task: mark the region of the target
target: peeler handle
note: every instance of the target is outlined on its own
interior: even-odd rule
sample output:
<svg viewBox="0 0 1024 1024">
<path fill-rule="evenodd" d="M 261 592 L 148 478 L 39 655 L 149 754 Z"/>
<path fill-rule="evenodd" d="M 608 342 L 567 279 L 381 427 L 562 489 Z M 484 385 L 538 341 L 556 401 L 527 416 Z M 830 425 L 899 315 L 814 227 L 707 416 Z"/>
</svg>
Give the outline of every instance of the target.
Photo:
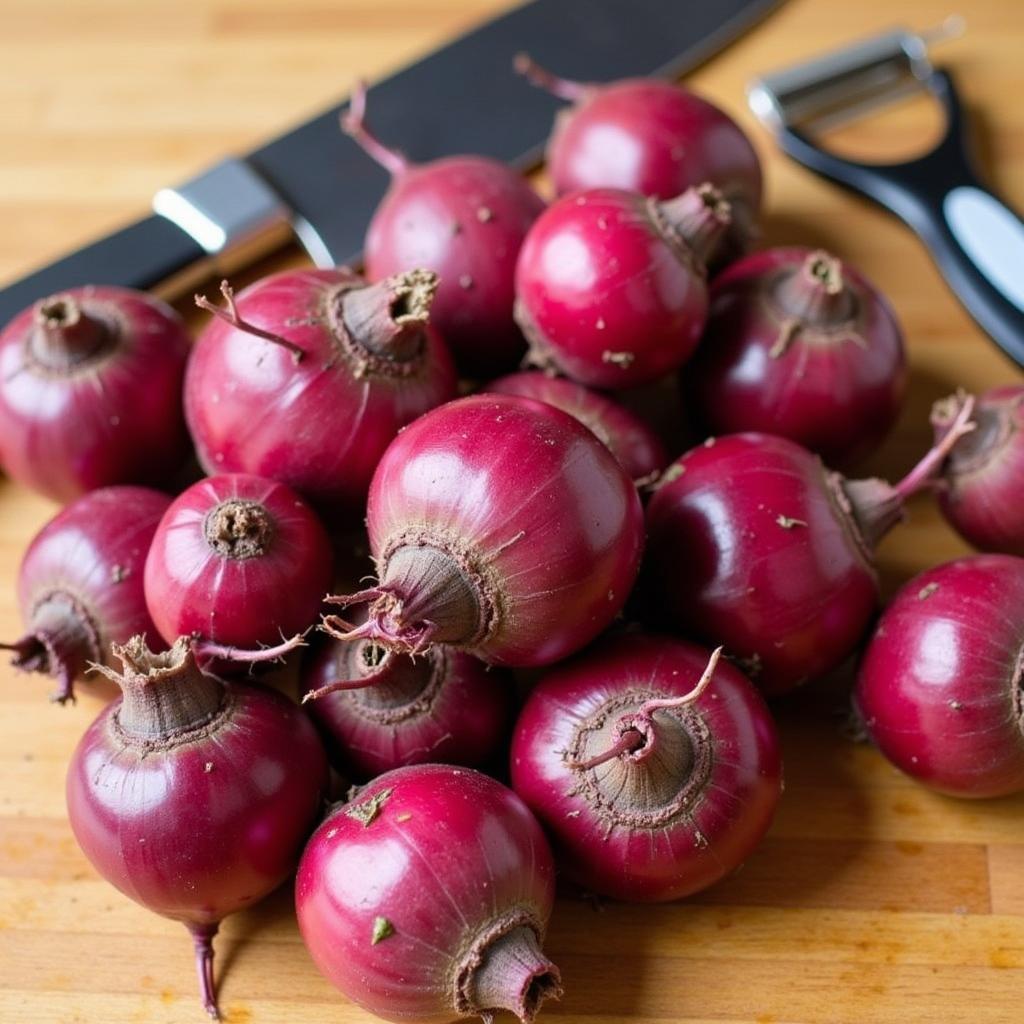
<svg viewBox="0 0 1024 1024">
<path fill-rule="evenodd" d="M 926 84 L 947 110 L 947 128 L 944 138 L 931 152 L 913 161 L 892 165 L 862 163 L 837 156 L 821 147 L 797 129 L 787 128 L 780 133 L 781 146 L 794 159 L 831 180 L 868 197 L 899 216 L 928 246 L 943 276 L 972 317 L 1012 359 L 1024 367 L 1024 220 L 979 181 L 966 145 L 962 109 L 949 73 L 935 70 Z"/>
</svg>

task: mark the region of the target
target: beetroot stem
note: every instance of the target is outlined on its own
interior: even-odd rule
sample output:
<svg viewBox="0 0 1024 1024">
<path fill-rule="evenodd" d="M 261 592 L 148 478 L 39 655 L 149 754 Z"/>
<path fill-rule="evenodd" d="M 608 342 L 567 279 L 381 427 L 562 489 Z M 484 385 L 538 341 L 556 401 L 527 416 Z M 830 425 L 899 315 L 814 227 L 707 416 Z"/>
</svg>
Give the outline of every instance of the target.
<svg viewBox="0 0 1024 1024">
<path fill-rule="evenodd" d="M 514 68 L 517 73 L 523 76 L 533 85 L 545 90 L 555 96 L 570 102 L 580 102 L 586 95 L 594 87 L 590 84 L 560 77 L 556 75 L 537 63 L 526 52 L 519 52 L 514 59 Z"/>
<path fill-rule="evenodd" d="M 60 656 L 47 633 L 29 634 L 13 643 L 0 642 L 0 650 L 8 650 L 15 654 L 12 664 L 15 668 L 27 671 L 44 671 L 56 677 L 59 687 L 50 697 L 51 702 L 63 705 L 69 702 L 76 703 L 73 687 L 74 672 L 66 659 Z"/>
<path fill-rule="evenodd" d="M 627 728 L 622 733 L 616 743 L 606 751 L 583 762 L 572 762 L 568 767 L 578 770 L 589 770 L 614 759 L 620 755 L 632 753 L 639 749 L 644 743 L 644 736 L 640 731 L 634 728 Z"/>
<path fill-rule="evenodd" d="M 304 646 L 304 634 L 299 634 L 274 646 L 250 650 L 219 644 L 201 637 L 193 640 L 193 651 L 198 659 L 219 659 L 239 663 L 253 663 L 277 660 L 298 647 Z"/>
<path fill-rule="evenodd" d="M 393 176 L 401 175 L 408 170 L 410 163 L 404 155 L 381 142 L 369 129 L 365 121 L 367 88 L 364 80 L 360 79 L 355 82 L 350 100 L 349 109 L 340 117 L 341 128 L 348 135 L 376 162 Z"/>
<path fill-rule="evenodd" d="M 226 310 L 217 306 L 204 296 L 197 294 L 194 297 L 195 304 L 200 308 L 220 318 L 240 330 L 280 346 L 291 352 L 296 363 L 300 362 L 305 353 L 300 346 L 276 333 L 259 327 L 243 319 L 238 311 L 233 289 L 225 279 L 220 286 L 221 293 L 227 306 Z"/>
<path fill-rule="evenodd" d="M 373 672 L 360 679 L 348 680 L 335 680 L 315 690 L 307 692 L 300 702 L 304 704 L 311 700 L 316 700 L 333 692 L 365 689 L 378 683 L 389 674 L 389 666 L 393 656 L 391 651 L 387 650 L 384 657 Z"/>
<path fill-rule="evenodd" d="M 69 703 L 73 704 L 77 703 L 73 688 L 73 675 L 67 663 L 59 660 L 54 667 L 58 688 L 50 696 L 50 701 L 63 705 Z"/>
<path fill-rule="evenodd" d="M 187 925 L 193 939 L 201 999 L 204 1009 L 213 1020 L 220 1020 L 221 1016 L 217 1002 L 214 974 L 214 954 L 212 945 L 213 939 L 218 930 L 218 925 Z"/>
<path fill-rule="evenodd" d="M 648 721 L 655 710 L 680 708 L 695 702 L 709 686 L 723 650 L 720 645 L 711 654 L 704 670 L 696 685 L 687 693 L 679 697 L 673 698 L 653 699 L 645 702 L 636 715 Z"/>
<path fill-rule="evenodd" d="M 416 655 L 423 653 L 429 649 L 438 630 L 435 623 L 426 620 L 412 624 L 404 623 L 395 614 L 395 604 L 401 605 L 389 588 L 381 586 L 371 588 L 349 595 L 329 595 L 324 599 L 325 603 L 347 607 L 360 604 L 370 604 L 368 619 L 359 625 L 355 625 L 339 616 L 327 615 L 322 618 L 320 629 L 336 639 L 348 642 L 365 639 L 379 644 L 386 649 Z"/>
<path fill-rule="evenodd" d="M 901 481 L 894 486 L 893 490 L 903 501 L 930 483 L 943 462 L 959 439 L 976 428 L 976 424 L 969 419 L 974 411 L 975 400 L 973 396 L 961 396 L 962 405 L 946 434 L 925 455 Z"/>
<path fill-rule="evenodd" d="M 604 752 L 585 761 L 569 763 L 569 767 L 576 770 L 589 770 L 623 755 L 634 753 L 642 747 L 655 741 L 650 729 L 652 715 L 655 711 L 684 707 L 696 701 L 710 685 L 723 648 L 718 646 L 712 653 L 700 678 L 694 687 L 684 695 L 673 698 L 656 698 L 644 702 L 635 714 L 624 716 L 621 720 L 621 733 L 614 745 Z"/>
<path fill-rule="evenodd" d="M 415 656 L 426 652 L 430 647 L 437 632 L 436 624 L 426 621 L 410 626 L 389 622 L 386 617 L 380 621 L 373 615 L 360 625 L 356 626 L 338 616 L 329 615 L 322 618 L 320 630 L 339 640 L 349 642 L 361 640 L 370 640 L 386 648 Z"/>
</svg>

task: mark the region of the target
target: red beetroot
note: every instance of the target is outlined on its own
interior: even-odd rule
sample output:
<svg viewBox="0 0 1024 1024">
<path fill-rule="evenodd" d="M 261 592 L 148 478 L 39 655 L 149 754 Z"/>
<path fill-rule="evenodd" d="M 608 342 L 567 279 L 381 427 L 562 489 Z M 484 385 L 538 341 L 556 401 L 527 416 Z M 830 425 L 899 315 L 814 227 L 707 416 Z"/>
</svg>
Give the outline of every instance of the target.
<svg viewBox="0 0 1024 1024">
<path fill-rule="evenodd" d="M 23 557 L 18 575 L 18 599 L 27 633 L 13 644 L 0 644 L 15 653 L 13 664 L 18 668 L 55 677 L 59 686 L 52 699 L 61 703 L 74 699 L 73 682 L 83 677 L 92 662 L 112 667 L 110 644 L 122 644 L 135 634 L 150 635 L 156 644 L 158 636 L 145 604 L 143 581 L 145 559 L 158 523 L 172 500 L 166 494 L 140 487 L 121 486 L 98 489 L 76 500 L 50 520 L 33 539 Z"/>
<path fill-rule="evenodd" d="M 149 611 L 161 635 L 169 644 L 179 636 L 198 636 L 224 647 L 245 648 L 279 644 L 283 637 L 303 632 L 315 623 L 322 600 L 332 581 L 332 554 L 328 537 L 313 511 L 287 485 L 242 473 L 205 478 L 182 493 L 168 509 L 157 529 L 145 565 L 145 595 Z"/>
<path fill-rule="evenodd" d="M 872 551 L 881 537 L 902 518 L 904 500 L 929 484 L 954 439 L 969 429 L 970 400 L 961 409 L 955 429 L 894 487 L 881 480 L 850 480 L 827 469 L 811 452 L 784 438 L 752 433 L 715 438 L 683 455 L 666 472 L 647 509 L 651 614 L 673 626 L 726 646 L 765 694 L 781 694 L 836 667 L 851 653 L 867 628 L 879 597 Z"/>
<path fill-rule="evenodd" d="M 550 850 L 539 825 L 519 798 L 494 780 L 471 770 L 439 765 L 424 765 L 390 771 L 363 788 L 352 802 L 336 810 L 315 833 L 302 857 L 296 885 L 296 905 L 301 934 L 317 966 L 348 998 L 385 1020 L 445 1024 L 455 1018 L 478 1016 L 487 1021 L 500 1009 L 513 1013 L 525 1024 L 531 1022 L 544 999 L 561 995 L 558 969 L 540 952 L 554 897 L 554 868 Z"/>
<path fill-rule="evenodd" d="M 314 729 L 298 708 L 272 690 L 222 681 L 199 672 L 189 641 L 183 638 L 164 654 L 151 654 L 140 636 L 113 650 L 124 666 L 122 671 L 102 670 L 122 688 L 123 698 L 109 705 L 86 731 L 71 760 L 67 781 L 68 816 L 78 844 L 100 875 L 126 895 L 156 913 L 183 923 L 193 936 L 203 1008 L 217 1019 L 212 943 L 221 919 L 262 899 L 289 876 L 318 813 L 327 780 L 326 759 Z"/>
<path fill-rule="evenodd" d="M 463 372 L 472 377 L 490 376 L 516 366 L 525 349 L 524 340 L 513 319 L 515 261 L 527 230 L 545 206 L 527 182 L 502 162 L 479 156 L 453 156 L 417 165 L 375 139 L 365 124 L 365 87 L 359 83 L 343 127 L 371 157 L 392 175 L 391 185 L 372 218 L 365 241 L 364 256 L 368 278 L 376 281 L 414 266 L 425 266 L 439 274 L 440 282 L 432 316 Z"/>
<path fill-rule="evenodd" d="M 368 620 L 343 635 L 346 639 L 367 638 L 395 651 L 418 654 L 438 642 L 455 646 L 490 663 L 525 667 L 552 663 L 582 647 L 605 628 L 620 611 L 634 581 L 642 546 L 642 512 L 635 488 L 606 447 L 574 418 L 550 405 L 505 395 L 476 395 L 443 406 L 410 425 L 385 452 L 371 487 L 368 509 L 369 536 L 380 582 L 356 595 L 329 599 L 344 606 L 368 603 Z"/>
<path fill-rule="evenodd" d="M 559 195 L 583 189 L 610 187 L 625 189 L 664 200 L 707 181 L 721 190 L 734 210 L 728 248 L 733 258 L 750 247 L 762 199 L 762 174 L 759 159 L 748 137 L 732 118 L 714 104 L 679 85 L 652 79 L 625 79 L 603 84 L 569 81 L 549 73 L 524 54 L 516 58 L 516 68 L 535 84 L 574 105 L 559 112 L 546 152 L 547 167 Z"/>
<path fill-rule="evenodd" d="M 617 389 L 647 382 L 681 366 L 695 349 L 707 316 L 706 257 L 730 220 L 728 204 L 712 186 L 700 186 L 664 203 L 618 189 L 595 189 L 566 196 L 550 206 L 529 231 L 520 253 L 516 271 L 516 317 L 531 343 L 531 359 L 540 366 L 551 367 L 588 386 Z"/>
<path fill-rule="evenodd" d="M 952 448 L 943 467 L 938 496 L 943 514 L 959 533 L 978 549 L 1024 556 L 1024 515 L 1021 511 L 1021 500 L 1024 495 L 1024 385 L 1016 384 L 993 389 L 979 396 L 974 413 L 977 429 L 959 440 Z M 960 400 L 954 397 L 936 404 L 932 416 L 937 438 L 941 438 L 955 419 Z"/>
<path fill-rule="evenodd" d="M 900 411 L 907 381 L 902 333 L 888 302 L 855 270 L 824 251 L 787 247 L 755 253 L 727 268 L 712 284 L 710 315 L 697 355 L 682 374 L 691 400 L 707 428 L 714 433 L 758 431 L 784 436 L 817 452 L 830 465 L 847 466 L 870 454 L 888 434 Z"/>
<path fill-rule="evenodd" d="M 488 383 L 486 392 L 513 395 L 545 402 L 568 413 L 585 425 L 609 448 L 627 474 L 635 480 L 651 477 L 665 467 L 669 461 L 666 449 L 655 431 L 640 417 L 608 397 L 569 380 L 537 371 L 509 375 Z"/>
<path fill-rule="evenodd" d="M 122 288 L 89 286 L 45 298 L 14 318 L 0 334 L 0 461 L 11 477 L 57 501 L 66 502 L 97 487 L 128 483 L 164 484 L 187 458 L 188 440 L 181 409 L 181 388 L 190 343 L 182 321 L 170 307 L 150 296 Z"/>
<path fill-rule="evenodd" d="M 855 699 L 868 734 L 888 759 L 909 776 L 942 792 L 961 797 L 993 797 L 1024 791 L 1024 616 L 1024 559 L 1003 555 L 979 555 L 954 561 L 922 573 L 902 588 L 882 616 L 861 665 Z"/>
<path fill-rule="evenodd" d="M 368 640 L 349 642 L 335 640 L 324 646 L 303 676 L 306 692 L 303 699 L 325 736 L 341 770 L 358 778 L 370 778 L 398 767 L 429 762 L 481 767 L 495 759 L 511 724 L 514 683 L 507 674 L 458 651 L 438 645 L 419 658 L 390 653 Z"/>
<path fill-rule="evenodd" d="M 758 844 L 770 825 L 782 789 L 778 734 L 762 699 L 741 672 L 703 649 L 679 640 L 638 633 L 609 639 L 543 677 L 531 693 L 514 732 L 511 763 L 513 786 L 552 836 L 560 867 L 570 879 L 594 893 L 632 901 L 670 901 L 706 888 L 739 866 Z"/>
<path fill-rule="evenodd" d="M 401 427 L 429 409 L 455 396 L 455 373 L 443 341 L 430 322 L 436 275 L 415 269 L 370 286 L 347 269 L 289 271 L 263 278 L 235 297 L 225 283 L 223 289 L 228 306 L 201 333 L 189 364 L 185 392 L 186 413 L 202 466 L 208 473 L 247 472 L 282 481 L 317 503 L 351 513 L 361 509 L 377 460 Z"/>
</svg>

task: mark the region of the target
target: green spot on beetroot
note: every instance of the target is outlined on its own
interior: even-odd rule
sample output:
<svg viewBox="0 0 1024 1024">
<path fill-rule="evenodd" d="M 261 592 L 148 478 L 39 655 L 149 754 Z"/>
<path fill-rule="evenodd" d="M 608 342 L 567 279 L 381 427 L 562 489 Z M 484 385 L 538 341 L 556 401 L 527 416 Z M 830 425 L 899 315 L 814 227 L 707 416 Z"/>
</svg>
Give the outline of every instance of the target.
<svg viewBox="0 0 1024 1024">
<path fill-rule="evenodd" d="M 372 932 L 371 943 L 375 945 L 393 935 L 395 931 L 393 924 L 385 917 L 379 916 L 374 919 Z"/>
</svg>

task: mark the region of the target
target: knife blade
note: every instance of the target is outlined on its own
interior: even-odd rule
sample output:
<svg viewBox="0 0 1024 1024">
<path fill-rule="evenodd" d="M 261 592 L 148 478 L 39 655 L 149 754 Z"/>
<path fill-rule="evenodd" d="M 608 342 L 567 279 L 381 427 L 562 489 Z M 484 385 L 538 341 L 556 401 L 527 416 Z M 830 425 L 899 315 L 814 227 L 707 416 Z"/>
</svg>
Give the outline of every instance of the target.
<svg viewBox="0 0 1024 1024">
<path fill-rule="evenodd" d="M 772 10 L 782 0 L 721 0 L 680 4 L 662 0 L 533 0 L 482 25 L 373 87 L 369 101 L 375 133 L 418 161 L 467 151 L 492 156 L 525 171 L 538 163 L 559 102 L 519 78 L 512 70 L 512 56 L 523 49 L 569 78 L 600 81 L 633 75 L 677 76 L 705 60 Z M 114 284 L 175 295 L 214 271 L 224 273 L 284 243 L 293 232 L 318 266 L 357 262 L 366 225 L 388 183 L 387 175 L 339 130 L 339 116 L 348 104 L 342 102 L 242 158 L 228 160 L 181 187 L 161 190 L 154 199 L 155 213 L 7 286 L 0 293 L 0 325 L 36 300 L 54 292 L 89 283 Z"/>
</svg>

